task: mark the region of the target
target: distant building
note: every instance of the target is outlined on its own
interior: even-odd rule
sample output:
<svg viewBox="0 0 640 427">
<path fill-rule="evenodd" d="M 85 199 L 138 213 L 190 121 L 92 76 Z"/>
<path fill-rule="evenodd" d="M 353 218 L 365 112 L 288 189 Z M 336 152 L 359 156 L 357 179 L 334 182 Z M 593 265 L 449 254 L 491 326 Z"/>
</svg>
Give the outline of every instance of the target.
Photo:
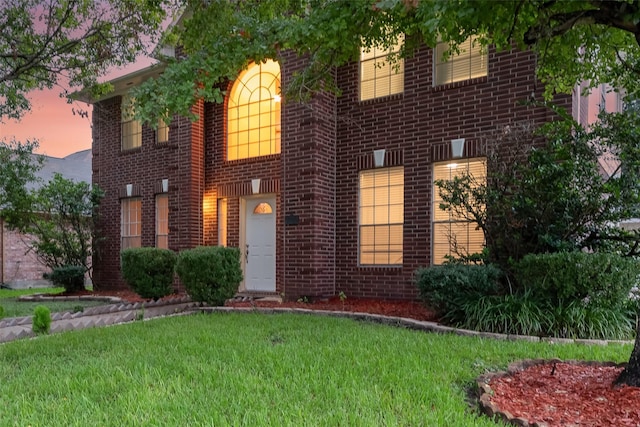
<svg viewBox="0 0 640 427">
<path fill-rule="evenodd" d="M 43 279 L 43 274 L 49 271 L 30 250 L 27 244 L 29 236 L 18 233 L 7 229 L 0 218 L 0 284 L 7 287 L 22 288 L 48 286 L 49 282 Z M 92 158 L 91 149 L 75 153 L 63 158 L 57 158 L 45 156 L 42 169 L 36 175 L 45 182 L 50 181 L 56 172 L 68 179 L 78 182 L 91 182 L 91 166 Z"/>
</svg>

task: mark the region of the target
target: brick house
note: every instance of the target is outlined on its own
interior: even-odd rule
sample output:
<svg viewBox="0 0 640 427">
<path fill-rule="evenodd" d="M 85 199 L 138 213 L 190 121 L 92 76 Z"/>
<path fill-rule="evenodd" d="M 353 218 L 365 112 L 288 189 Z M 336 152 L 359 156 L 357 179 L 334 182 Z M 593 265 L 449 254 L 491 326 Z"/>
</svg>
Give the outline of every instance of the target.
<svg viewBox="0 0 640 427">
<path fill-rule="evenodd" d="M 42 287 L 52 285 L 49 281 L 43 279 L 43 274 L 51 270 L 41 263 L 28 245 L 31 237 L 7 228 L 2 219 L 0 219 L 0 284 L 7 287 L 20 288 Z M 56 172 L 61 174 L 66 178 L 78 182 L 91 182 L 91 150 L 85 150 L 68 155 L 63 158 L 58 158 L 43 156 L 42 168 L 35 175 L 44 182 L 50 181 Z"/>
<path fill-rule="evenodd" d="M 127 89 L 163 71 L 160 64 L 111 81 L 116 90 L 107 97 L 93 102 L 93 182 L 107 192 L 100 209 L 101 227 L 107 238 L 94 269 L 94 282 L 104 288 L 124 287 L 119 268 L 119 250 L 132 246 L 161 246 L 177 251 L 201 245 L 227 245 L 241 248 L 244 279 L 238 291 L 257 294 L 279 294 L 290 300 L 303 296 L 331 296 L 343 291 L 347 296 L 408 299 L 418 296 L 412 277 L 417 267 L 440 263 L 452 249 L 450 236 L 455 235 L 458 246 L 472 253 L 482 247 L 482 236 L 471 224 L 448 217 L 438 210 L 433 181 L 467 170 L 480 177 L 486 174 L 485 152 L 486 138 L 491 132 L 525 119 L 537 125 L 552 119 L 550 110 L 519 102 L 543 91 L 534 74 L 535 54 L 521 51 L 497 52 L 492 47 L 484 54 L 469 41 L 460 54 L 441 61 L 442 45 L 434 49 L 424 47 L 395 67 L 383 64 L 388 51 L 362 52 L 360 60 L 334 71 L 342 95 L 318 94 L 306 105 L 281 101 L 280 90 L 305 61 L 290 54 L 240 72 L 236 80 L 228 83 L 224 104 L 197 103 L 192 109 L 200 118 L 196 123 L 176 116 L 168 127 L 161 123 L 156 131 L 131 119 L 127 105 Z M 564 108 L 571 111 L 570 95 L 556 100 Z M 462 153 L 453 153 L 453 143 L 462 143 Z"/>
</svg>

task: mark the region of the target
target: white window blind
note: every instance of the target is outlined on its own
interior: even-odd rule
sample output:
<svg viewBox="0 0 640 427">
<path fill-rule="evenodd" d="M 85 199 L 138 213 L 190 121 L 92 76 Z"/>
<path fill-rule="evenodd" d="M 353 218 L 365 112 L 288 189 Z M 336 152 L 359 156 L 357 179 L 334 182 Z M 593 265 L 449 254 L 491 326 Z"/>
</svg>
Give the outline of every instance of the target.
<svg viewBox="0 0 640 427">
<path fill-rule="evenodd" d="M 447 60 L 443 60 L 443 55 L 449 48 L 449 43 L 439 43 L 434 50 L 434 69 L 435 73 L 434 82 L 435 85 L 440 85 L 467 80 L 487 75 L 488 65 L 488 61 L 487 56 L 476 37 L 471 37 L 459 46 L 460 53 L 451 52 Z"/>
<path fill-rule="evenodd" d="M 404 210 L 404 167 L 393 167 L 363 171 L 359 174 L 359 256 L 361 265 L 401 265 L 403 261 L 403 232 Z"/>
<path fill-rule="evenodd" d="M 399 37 L 397 44 L 387 49 L 378 47 L 374 47 L 368 50 L 362 49 L 360 60 L 360 101 L 392 95 L 404 92 L 404 60 L 401 58 L 392 64 L 389 59 L 390 54 L 399 52 L 405 37 Z"/>
<path fill-rule="evenodd" d="M 158 194 L 156 197 L 156 247 L 161 248 L 168 249 L 168 237 L 169 233 L 168 220 L 169 215 L 168 194 Z"/>
<path fill-rule="evenodd" d="M 445 256 L 461 254 L 469 255 L 474 253 L 481 252 L 484 246 L 484 236 L 482 231 L 478 229 L 476 224 L 447 211 L 440 209 L 441 198 L 439 193 L 439 189 L 434 183 L 433 188 L 433 204 L 432 208 L 433 224 L 432 247 L 432 258 L 433 264 L 440 264 L 446 260 Z M 473 159 L 463 159 L 458 162 L 435 163 L 433 167 L 433 180 L 451 180 L 455 177 L 470 174 L 478 186 L 486 181 L 486 158 L 475 158 Z"/>
</svg>

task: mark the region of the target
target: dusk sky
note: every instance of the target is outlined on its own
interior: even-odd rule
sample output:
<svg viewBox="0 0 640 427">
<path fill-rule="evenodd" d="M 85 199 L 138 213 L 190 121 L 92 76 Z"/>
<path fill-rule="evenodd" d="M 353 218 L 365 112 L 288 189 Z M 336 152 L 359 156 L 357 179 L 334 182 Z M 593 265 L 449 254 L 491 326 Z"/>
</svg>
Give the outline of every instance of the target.
<svg viewBox="0 0 640 427">
<path fill-rule="evenodd" d="M 84 118 L 73 114 L 73 110 L 92 110 L 90 105 L 77 101 L 69 105 L 65 99 L 59 97 L 60 89 L 56 88 L 49 91 L 35 91 L 30 94 L 31 110 L 25 114 L 19 122 L 8 120 L 0 124 L 0 139 L 9 140 L 14 137 L 19 141 L 23 142 L 29 139 L 38 139 L 40 146 L 36 152 L 54 157 L 64 157 L 75 152 L 90 149 L 92 144 L 90 115 Z M 149 66 L 154 60 L 142 57 L 139 61 L 123 69 L 115 70 L 108 75 L 103 81 L 115 78 Z"/>
</svg>

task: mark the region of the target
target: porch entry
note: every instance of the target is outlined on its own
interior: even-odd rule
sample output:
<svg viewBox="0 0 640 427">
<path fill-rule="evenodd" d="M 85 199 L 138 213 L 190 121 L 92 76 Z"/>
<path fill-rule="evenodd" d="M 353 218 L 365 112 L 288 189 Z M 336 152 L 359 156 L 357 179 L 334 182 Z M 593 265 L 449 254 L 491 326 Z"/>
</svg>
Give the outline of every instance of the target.
<svg viewBox="0 0 640 427">
<path fill-rule="evenodd" d="M 276 202 L 275 195 L 262 195 L 258 197 L 249 197 L 242 199 L 245 208 L 240 211 L 245 215 L 242 219 L 244 223 L 244 254 L 243 259 L 244 263 L 244 290 L 251 292 L 276 292 L 275 278 L 276 266 Z"/>
</svg>

